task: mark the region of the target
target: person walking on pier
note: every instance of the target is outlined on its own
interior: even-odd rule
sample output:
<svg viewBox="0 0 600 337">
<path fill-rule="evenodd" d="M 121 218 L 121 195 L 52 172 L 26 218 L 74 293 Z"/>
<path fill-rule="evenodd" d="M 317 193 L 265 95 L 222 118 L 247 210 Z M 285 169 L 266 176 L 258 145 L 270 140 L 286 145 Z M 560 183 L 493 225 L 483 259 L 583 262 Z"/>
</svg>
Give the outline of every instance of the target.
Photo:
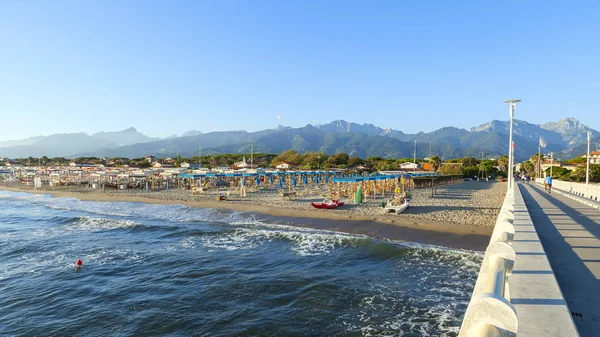
<svg viewBox="0 0 600 337">
<path fill-rule="evenodd" d="M 552 175 L 551 177 L 550 175 L 545 178 L 545 190 L 549 193 L 551 193 L 552 183 Z"/>
</svg>

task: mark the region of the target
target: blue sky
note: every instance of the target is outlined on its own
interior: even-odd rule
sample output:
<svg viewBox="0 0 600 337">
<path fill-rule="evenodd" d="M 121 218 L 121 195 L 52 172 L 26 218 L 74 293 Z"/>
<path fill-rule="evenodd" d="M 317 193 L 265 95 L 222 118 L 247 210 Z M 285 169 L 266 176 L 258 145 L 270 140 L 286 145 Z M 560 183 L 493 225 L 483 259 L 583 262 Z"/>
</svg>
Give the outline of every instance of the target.
<svg viewBox="0 0 600 337">
<path fill-rule="evenodd" d="M 257 1 L 156 1 L 146 0 L 110 1 L 0 1 L 0 126 L 0 140 L 63 132 L 115 131 L 133 126 L 147 135 L 163 137 L 193 129 L 205 132 L 232 129 L 259 130 L 281 124 L 297 127 L 310 123 L 325 123 L 338 119 L 395 128 L 406 132 L 431 131 L 448 125 L 467 128 L 495 119 L 507 119 L 509 107 L 501 101 L 514 98 L 523 99 L 516 111 L 517 117 L 537 124 L 571 116 L 596 129 L 600 129 L 600 1 L 366 1 Z"/>
</svg>

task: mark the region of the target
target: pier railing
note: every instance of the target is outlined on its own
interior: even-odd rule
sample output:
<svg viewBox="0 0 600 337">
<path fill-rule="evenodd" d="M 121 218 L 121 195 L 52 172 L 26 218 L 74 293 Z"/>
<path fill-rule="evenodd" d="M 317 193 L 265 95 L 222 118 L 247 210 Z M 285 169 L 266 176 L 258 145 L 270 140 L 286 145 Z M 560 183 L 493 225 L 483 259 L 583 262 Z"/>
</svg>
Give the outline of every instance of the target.
<svg viewBox="0 0 600 337">
<path fill-rule="evenodd" d="M 564 181 L 553 179 L 552 184 L 552 189 L 558 190 L 578 196 L 596 202 L 600 202 L 600 184 L 594 183 L 587 184 L 583 183 L 572 182 Z M 536 178 L 536 182 L 540 184 L 544 184 L 544 178 Z"/>
<path fill-rule="evenodd" d="M 516 336 L 518 325 L 517 314 L 515 308 L 510 302 L 510 295 L 508 279 L 511 275 L 515 260 L 515 252 L 511 245 L 515 234 L 514 221 L 514 189 L 508 189 L 491 237 L 489 245 L 486 250 L 478 278 L 475 285 L 472 297 L 466 312 L 459 335 L 463 337 L 475 337 Z"/>
</svg>

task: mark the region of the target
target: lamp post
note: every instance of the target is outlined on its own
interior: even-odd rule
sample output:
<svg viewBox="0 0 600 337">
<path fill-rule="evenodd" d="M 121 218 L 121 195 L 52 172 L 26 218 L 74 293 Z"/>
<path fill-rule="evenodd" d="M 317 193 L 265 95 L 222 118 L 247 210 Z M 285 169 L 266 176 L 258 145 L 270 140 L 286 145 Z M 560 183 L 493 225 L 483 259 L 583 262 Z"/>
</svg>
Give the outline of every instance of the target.
<svg viewBox="0 0 600 337">
<path fill-rule="evenodd" d="M 513 158 L 513 123 L 514 111 L 517 102 L 521 102 L 521 100 L 505 100 L 504 103 L 509 103 L 510 120 L 509 137 L 509 163 L 508 176 L 509 188 L 513 187 Z"/>
<path fill-rule="evenodd" d="M 588 141 L 586 161 L 586 185 L 590 184 L 589 183 L 589 176 L 590 158 L 590 145 L 591 131 L 588 131 L 587 134 L 588 137 L 587 138 Z"/>
</svg>

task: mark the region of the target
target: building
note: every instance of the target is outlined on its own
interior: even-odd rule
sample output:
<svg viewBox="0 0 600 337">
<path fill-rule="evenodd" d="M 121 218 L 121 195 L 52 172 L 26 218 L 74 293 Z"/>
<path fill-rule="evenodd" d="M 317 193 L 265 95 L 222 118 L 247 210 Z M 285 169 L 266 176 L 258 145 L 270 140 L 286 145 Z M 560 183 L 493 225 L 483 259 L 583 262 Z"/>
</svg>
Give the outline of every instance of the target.
<svg viewBox="0 0 600 337">
<path fill-rule="evenodd" d="M 175 166 L 174 164 L 170 162 L 166 162 L 162 163 L 157 161 L 158 162 L 154 162 L 152 165 L 153 168 L 174 168 Z"/>
<path fill-rule="evenodd" d="M 10 167 L 16 168 L 20 168 L 23 167 L 23 164 L 18 163 L 13 161 L 10 161 L 6 162 L 5 166 Z"/>
<path fill-rule="evenodd" d="M 560 161 L 556 160 L 554 160 L 544 159 L 541 164 L 541 168 L 543 172 L 544 171 L 549 168 L 552 167 L 561 167 L 562 165 Z"/>
<path fill-rule="evenodd" d="M 155 157 L 151 155 L 144 158 L 150 163 L 152 163 L 156 161 L 156 157 Z"/>
<path fill-rule="evenodd" d="M 590 164 L 600 164 L 600 151 L 592 151 L 594 152 L 590 152 Z M 581 156 L 587 160 L 587 154 Z"/>
<path fill-rule="evenodd" d="M 401 170 L 418 170 L 420 167 L 421 166 L 417 163 L 410 162 L 400 163 L 399 168 Z"/>
<path fill-rule="evenodd" d="M 293 163 L 283 162 L 278 162 L 273 164 L 273 166 L 277 169 L 282 170 L 286 170 L 290 169 L 294 167 L 294 165 Z"/>
<path fill-rule="evenodd" d="M 195 170 L 200 168 L 200 164 L 193 164 L 185 162 L 180 164 L 180 167 L 186 169 Z"/>
</svg>

